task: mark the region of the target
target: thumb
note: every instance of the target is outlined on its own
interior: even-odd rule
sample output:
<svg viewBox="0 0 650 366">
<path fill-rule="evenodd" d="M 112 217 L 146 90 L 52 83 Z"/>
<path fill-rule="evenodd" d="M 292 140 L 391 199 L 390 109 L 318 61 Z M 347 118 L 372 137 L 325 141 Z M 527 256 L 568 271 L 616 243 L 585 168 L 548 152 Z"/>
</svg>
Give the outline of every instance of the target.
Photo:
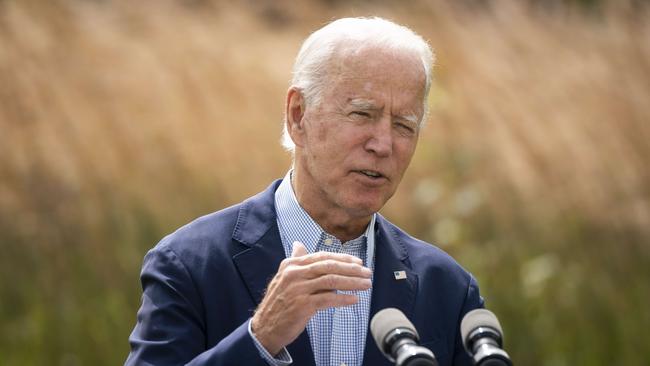
<svg viewBox="0 0 650 366">
<path fill-rule="evenodd" d="M 302 243 L 298 241 L 294 241 L 293 244 L 292 253 L 292 257 L 298 257 L 303 256 L 308 254 L 308 253 L 303 243 Z"/>
</svg>

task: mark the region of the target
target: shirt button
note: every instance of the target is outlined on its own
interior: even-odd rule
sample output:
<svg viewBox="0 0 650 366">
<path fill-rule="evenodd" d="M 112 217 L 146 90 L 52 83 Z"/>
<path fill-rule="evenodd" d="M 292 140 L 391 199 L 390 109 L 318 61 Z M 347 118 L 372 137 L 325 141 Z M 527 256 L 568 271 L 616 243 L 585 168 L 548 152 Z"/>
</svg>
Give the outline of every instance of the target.
<svg viewBox="0 0 650 366">
<path fill-rule="evenodd" d="M 332 239 L 328 238 L 326 240 L 325 238 L 324 244 L 328 246 L 332 245 L 333 241 Z M 344 364 L 341 365 L 344 366 Z"/>
<path fill-rule="evenodd" d="M 341 363 L 340 366 L 347 366 L 346 363 Z"/>
</svg>

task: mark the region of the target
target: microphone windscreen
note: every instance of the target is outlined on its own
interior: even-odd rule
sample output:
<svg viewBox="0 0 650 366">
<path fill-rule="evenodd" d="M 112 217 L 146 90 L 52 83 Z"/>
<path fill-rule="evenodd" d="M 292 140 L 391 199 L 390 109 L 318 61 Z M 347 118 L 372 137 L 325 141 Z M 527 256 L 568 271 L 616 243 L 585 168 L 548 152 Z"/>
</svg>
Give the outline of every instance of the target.
<svg viewBox="0 0 650 366">
<path fill-rule="evenodd" d="M 404 328 L 410 330 L 414 335 L 419 336 L 414 326 L 399 309 L 392 308 L 386 308 L 375 314 L 370 323 L 371 332 L 376 343 L 382 351 L 384 348 L 384 341 L 387 335 L 396 328 Z"/>
<path fill-rule="evenodd" d="M 498 320 L 496 316 L 490 311 L 486 309 L 476 309 L 467 313 L 463 319 L 461 323 L 461 335 L 464 343 L 465 343 L 469 334 L 474 330 L 479 327 L 489 327 L 497 330 L 500 336 L 503 334 L 502 329 Z"/>
</svg>

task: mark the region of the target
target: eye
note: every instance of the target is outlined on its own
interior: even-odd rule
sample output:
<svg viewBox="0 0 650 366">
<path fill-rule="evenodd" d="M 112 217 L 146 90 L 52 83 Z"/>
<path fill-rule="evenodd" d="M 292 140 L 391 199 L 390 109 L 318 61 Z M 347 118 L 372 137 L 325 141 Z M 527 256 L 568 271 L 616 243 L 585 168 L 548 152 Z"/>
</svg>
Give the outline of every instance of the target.
<svg viewBox="0 0 650 366">
<path fill-rule="evenodd" d="M 396 122 L 395 125 L 400 131 L 402 133 L 406 135 L 411 135 L 415 134 L 416 130 L 416 127 L 406 123 L 402 122 Z"/>
<path fill-rule="evenodd" d="M 363 111 L 354 111 L 350 114 L 357 117 L 369 118 L 371 117 L 370 113 Z"/>
</svg>

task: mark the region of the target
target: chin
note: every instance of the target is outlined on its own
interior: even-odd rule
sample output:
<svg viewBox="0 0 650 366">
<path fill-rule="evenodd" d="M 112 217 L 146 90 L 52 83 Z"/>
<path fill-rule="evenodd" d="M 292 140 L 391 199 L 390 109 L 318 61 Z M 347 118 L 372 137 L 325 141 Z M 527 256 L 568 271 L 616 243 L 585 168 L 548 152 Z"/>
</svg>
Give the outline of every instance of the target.
<svg viewBox="0 0 650 366">
<path fill-rule="evenodd" d="M 385 203 L 383 200 L 362 200 L 364 201 L 350 199 L 347 205 L 349 211 L 354 213 L 355 216 L 369 216 L 377 212 L 382 208 Z"/>
<path fill-rule="evenodd" d="M 369 216 L 379 211 L 393 194 L 385 190 L 361 189 L 353 189 L 341 192 L 335 200 L 352 215 L 358 217 Z"/>
</svg>

